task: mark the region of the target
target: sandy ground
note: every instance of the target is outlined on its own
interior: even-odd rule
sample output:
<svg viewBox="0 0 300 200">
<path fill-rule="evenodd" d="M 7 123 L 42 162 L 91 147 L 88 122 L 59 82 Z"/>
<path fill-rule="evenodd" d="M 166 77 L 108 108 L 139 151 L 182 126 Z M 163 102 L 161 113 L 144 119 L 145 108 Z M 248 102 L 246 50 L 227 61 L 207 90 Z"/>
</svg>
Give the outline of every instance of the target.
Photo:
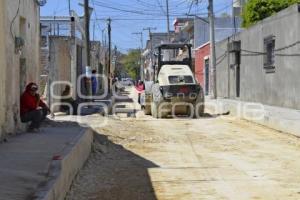
<svg viewBox="0 0 300 200">
<path fill-rule="evenodd" d="M 67 200 L 81 200 L 86 199 L 93 200 L 112 199 L 133 200 L 137 199 L 146 200 L 158 200 L 219 199 L 246 200 L 291 199 L 300 200 L 300 139 L 290 135 L 242 121 L 231 121 L 218 118 L 186 119 L 168 119 L 156 120 L 138 113 L 138 118 L 121 117 L 117 118 L 110 117 L 106 126 L 96 129 L 97 133 L 92 155 L 77 177 L 68 195 Z"/>
</svg>

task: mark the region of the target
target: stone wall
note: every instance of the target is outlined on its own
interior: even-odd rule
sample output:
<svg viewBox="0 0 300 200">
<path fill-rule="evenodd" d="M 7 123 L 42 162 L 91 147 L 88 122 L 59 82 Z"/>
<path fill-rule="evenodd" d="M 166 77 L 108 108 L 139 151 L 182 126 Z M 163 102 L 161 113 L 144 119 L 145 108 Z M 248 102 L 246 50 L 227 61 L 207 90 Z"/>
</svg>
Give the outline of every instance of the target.
<svg viewBox="0 0 300 200">
<path fill-rule="evenodd" d="M 63 81 L 72 82 L 71 77 L 71 63 L 72 43 L 73 39 L 70 37 L 50 36 L 49 41 L 49 53 L 50 57 L 49 68 L 49 77 L 50 85 L 53 84 L 58 81 Z M 53 92 L 50 96 L 50 105 L 51 105 L 60 101 L 58 100 L 60 99 L 54 98 L 53 94 L 57 96 L 60 96 L 63 91 L 65 87 L 65 84 L 55 84 L 55 87 L 53 87 Z M 54 111 L 58 111 L 57 107 Z"/>
</svg>

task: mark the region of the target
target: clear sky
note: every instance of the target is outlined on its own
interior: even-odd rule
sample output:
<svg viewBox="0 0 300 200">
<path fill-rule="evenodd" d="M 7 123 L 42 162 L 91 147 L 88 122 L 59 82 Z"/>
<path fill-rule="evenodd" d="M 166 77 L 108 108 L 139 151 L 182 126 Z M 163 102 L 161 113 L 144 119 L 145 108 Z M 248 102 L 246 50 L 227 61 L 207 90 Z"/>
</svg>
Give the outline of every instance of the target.
<svg viewBox="0 0 300 200">
<path fill-rule="evenodd" d="M 154 27 L 158 28 L 154 32 L 167 32 L 166 11 L 166 0 L 90 0 L 90 6 L 94 8 L 91 24 L 91 38 L 95 37 L 96 40 L 102 40 L 102 30 L 106 28 L 106 23 L 105 19 L 112 18 L 112 35 L 113 45 L 116 45 L 121 51 L 125 51 L 131 48 L 140 48 L 140 37 L 131 33 L 135 32 L 144 32 L 144 46 L 147 39 L 148 39 L 148 35 L 147 31 L 143 31 L 143 28 L 148 27 Z M 169 0 L 170 20 L 170 26 L 173 31 L 173 22 L 176 17 L 186 17 L 185 13 L 196 14 L 205 17 L 207 16 L 207 0 L 198 0 L 198 4 L 190 2 L 193 0 Z M 68 15 L 68 0 L 48 0 L 47 4 L 41 8 L 41 16 L 47 16 L 51 15 L 58 16 L 64 16 Z M 216 16 L 225 12 L 230 13 L 233 0 L 214 0 Z M 71 0 L 71 9 L 76 11 L 79 15 L 83 15 L 83 8 L 78 4 L 83 2 L 83 0 Z M 92 30 L 95 25 L 95 31 Z"/>
</svg>

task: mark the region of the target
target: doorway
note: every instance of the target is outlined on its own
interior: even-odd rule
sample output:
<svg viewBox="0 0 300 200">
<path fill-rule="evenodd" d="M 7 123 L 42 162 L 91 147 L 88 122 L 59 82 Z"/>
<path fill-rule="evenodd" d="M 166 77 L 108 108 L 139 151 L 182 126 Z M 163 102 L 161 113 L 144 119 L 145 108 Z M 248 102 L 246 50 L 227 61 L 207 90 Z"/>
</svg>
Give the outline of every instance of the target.
<svg viewBox="0 0 300 200">
<path fill-rule="evenodd" d="M 83 52 L 83 48 L 81 46 L 77 45 L 76 48 L 76 57 L 77 73 L 77 78 L 76 80 L 78 80 L 79 77 L 84 73 L 82 57 Z M 80 85 L 79 86 L 77 81 L 76 81 L 76 85 L 74 85 L 74 88 L 76 88 L 76 99 L 80 99 L 79 96 L 78 92 L 77 94 L 77 89 L 80 89 L 81 93 L 81 94 L 85 94 L 84 91 L 84 81 L 83 77 L 80 81 Z"/>
<path fill-rule="evenodd" d="M 209 59 L 205 59 L 204 64 L 204 68 L 205 72 L 204 72 L 205 88 L 205 95 L 209 95 L 209 89 L 210 85 L 209 87 L 210 75 L 210 70 L 209 63 Z"/>
<path fill-rule="evenodd" d="M 236 97 L 240 97 L 240 65 L 237 65 L 236 70 Z"/>
<path fill-rule="evenodd" d="M 241 59 L 241 55 L 240 51 L 239 51 L 235 53 L 236 59 L 236 97 L 239 98 L 240 96 L 240 67 Z"/>
</svg>

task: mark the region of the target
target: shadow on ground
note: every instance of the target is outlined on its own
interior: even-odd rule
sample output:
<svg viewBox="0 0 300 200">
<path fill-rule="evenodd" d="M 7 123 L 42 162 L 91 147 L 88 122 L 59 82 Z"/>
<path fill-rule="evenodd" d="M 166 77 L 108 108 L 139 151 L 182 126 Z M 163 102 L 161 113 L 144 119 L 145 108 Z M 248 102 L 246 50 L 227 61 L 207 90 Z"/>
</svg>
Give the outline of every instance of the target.
<svg viewBox="0 0 300 200">
<path fill-rule="evenodd" d="M 55 155 L 60 155 L 71 142 L 82 134 L 82 128 L 75 122 L 45 120 L 39 133 L 24 133 L 12 136 L 7 138 L 6 143 L 0 143 L 0 200 L 30 200 L 34 199 L 34 195 L 38 186 L 44 183 L 48 180 L 49 164 Z"/>
<path fill-rule="evenodd" d="M 69 200 L 83 199 L 120 200 L 118 199 L 127 200 L 156 200 L 156 198 L 148 172 L 148 169 L 158 167 L 157 165 L 134 153 L 115 143 L 109 138 L 106 136 L 95 134 L 95 142 L 93 146 L 93 152 L 88 161 L 77 177 L 66 199 Z"/>
</svg>

